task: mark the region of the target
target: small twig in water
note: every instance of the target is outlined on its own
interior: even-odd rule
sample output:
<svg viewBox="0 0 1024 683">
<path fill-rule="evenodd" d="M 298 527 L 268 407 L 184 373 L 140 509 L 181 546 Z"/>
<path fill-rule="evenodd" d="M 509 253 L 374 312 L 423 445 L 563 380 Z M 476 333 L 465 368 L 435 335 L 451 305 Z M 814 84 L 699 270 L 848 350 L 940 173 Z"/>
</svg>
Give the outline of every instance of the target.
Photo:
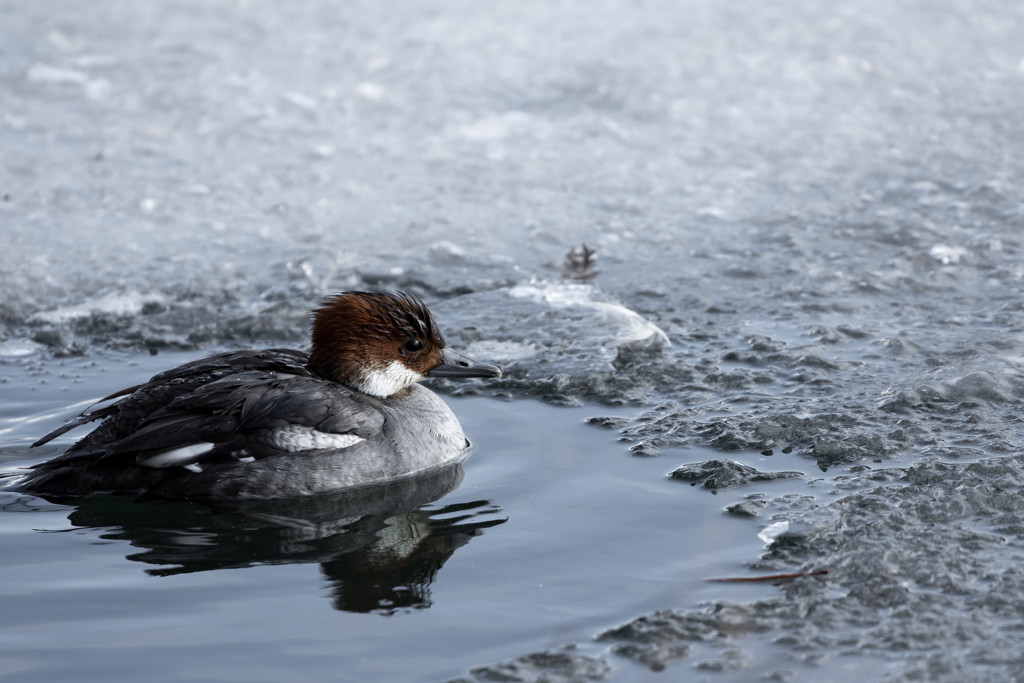
<svg viewBox="0 0 1024 683">
<path fill-rule="evenodd" d="M 804 577 L 825 575 L 829 574 L 828 570 L 818 570 L 814 571 L 754 577 L 740 577 L 716 578 L 706 579 L 707 582 L 759 582 L 770 581 L 791 580 Z"/>
<path fill-rule="evenodd" d="M 594 269 L 597 257 L 597 252 L 584 244 L 579 248 L 573 248 L 566 254 L 565 261 L 563 265 L 563 276 L 567 278 L 582 280 L 590 279 L 597 275 L 598 271 Z"/>
</svg>

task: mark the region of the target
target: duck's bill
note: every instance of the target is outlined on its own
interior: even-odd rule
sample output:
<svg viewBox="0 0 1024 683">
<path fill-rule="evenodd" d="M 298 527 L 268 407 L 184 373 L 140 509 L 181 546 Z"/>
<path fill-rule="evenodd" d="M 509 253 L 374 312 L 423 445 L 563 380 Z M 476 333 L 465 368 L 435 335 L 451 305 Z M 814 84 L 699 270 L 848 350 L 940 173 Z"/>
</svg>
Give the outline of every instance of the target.
<svg viewBox="0 0 1024 683">
<path fill-rule="evenodd" d="M 427 372 L 427 377 L 461 378 L 484 377 L 502 377 L 501 369 L 496 366 L 476 361 L 464 355 L 445 347 L 442 351 L 442 363 Z"/>
</svg>

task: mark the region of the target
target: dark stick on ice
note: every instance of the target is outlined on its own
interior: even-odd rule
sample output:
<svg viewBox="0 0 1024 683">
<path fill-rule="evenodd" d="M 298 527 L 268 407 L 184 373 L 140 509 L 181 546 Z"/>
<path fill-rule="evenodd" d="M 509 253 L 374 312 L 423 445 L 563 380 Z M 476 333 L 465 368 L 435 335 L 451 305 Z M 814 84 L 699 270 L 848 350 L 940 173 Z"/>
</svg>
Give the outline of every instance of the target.
<svg viewBox="0 0 1024 683">
<path fill-rule="evenodd" d="M 791 580 L 804 577 L 827 575 L 829 570 L 816 570 L 816 571 L 792 573 L 788 574 L 779 574 L 766 576 L 752 577 L 741 577 L 715 578 L 707 579 L 704 581 L 711 582 L 731 583 L 734 582 L 759 582 L 785 580 Z"/>
</svg>

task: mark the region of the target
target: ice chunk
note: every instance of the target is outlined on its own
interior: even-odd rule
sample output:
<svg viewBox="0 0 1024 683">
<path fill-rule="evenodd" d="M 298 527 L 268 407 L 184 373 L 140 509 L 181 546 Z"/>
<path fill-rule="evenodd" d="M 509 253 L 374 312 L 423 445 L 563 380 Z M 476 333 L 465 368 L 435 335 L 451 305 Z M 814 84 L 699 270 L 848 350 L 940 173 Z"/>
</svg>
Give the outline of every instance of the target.
<svg viewBox="0 0 1024 683">
<path fill-rule="evenodd" d="M 487 141 L 502 140 L 519 133 L 537 129 L 538 125 L 533 117 L 521 111 L 510 111 L 502 114 L 485 117 L 459 127 L 458 132 L 465 139 L 482 142 Z"/>
<path fill-rule="evenodd" d="M 601 301 L 595 301 L 592 297 L 596 290 L 591 285 L 559 283 L 550 283 L 542 286 L 532 285 L 517 285 L 508 292 L 514 298 L 527 298 L 559 309 L 586 309 L 593 313 L 591 320 L 597 325 L 612 333 L 611 345 L 620 346 L 640 341 L 651 340 L 663 346 L 671 345 L 666 333 L 653 323 L 625 306 Z"/>
<path fill-rule="evenodd" d="M 365 81 L 359 84 L 356 89 L 358 94 L 366 100 L 374 102 L 380 101 L 384 96 L 385 92 L 383 87 L 375 82 Z"/>
<path fill-rule="evenodd" d="M 40 312 L 33 316 L 34 320 L 52 323 L 65 323 L 73 320 L 87 317 L 93 313 L 106 313 L 118 315 L 137 315 L 141 313 L 145 304 L 153 302 L 163 302 L 164 298 L 159 295 L 131 292 L 125 293 L 108 294 L 98 298 L 75 305 L 62 306 L 52 310 Z"/>
<path fill-rule="evenodd" d="M 5 358 L 11 358 L 28 356 L 36 353 L 44 347 L 42 345 L 32 341 L 19 339 L 13 339 L 4 342 L 0 342 L 0 357 Z"/>
<path fill-rule="evenodd" d="M 935 260 L 945 265 L 952 265 L 960 263 L 968 254 L 968 249 L 958 246 L 950 246 L 942 244 L 936 244 L 930 250 L 929 255 Z"/>
<path fill-rule="evenodd" d="M 61 68 L 43 64 L 33 64 L 26 73 L 26 78 L 29 82 L 42 84 L 65 85 L 75 85 L 80 87 L 89 99 L 98 100 L 106 98 L 112 90 L 112 84 L 105 78 L 92 78 L 83 71 Z"/>
<path fill-rule="evenodd" d="M 779 521 L 771 524 L 758 533 L 758 538 L 767 545 L 771 545 L 777 538 L 789 529 L 789 521 Z"/>
</svg>

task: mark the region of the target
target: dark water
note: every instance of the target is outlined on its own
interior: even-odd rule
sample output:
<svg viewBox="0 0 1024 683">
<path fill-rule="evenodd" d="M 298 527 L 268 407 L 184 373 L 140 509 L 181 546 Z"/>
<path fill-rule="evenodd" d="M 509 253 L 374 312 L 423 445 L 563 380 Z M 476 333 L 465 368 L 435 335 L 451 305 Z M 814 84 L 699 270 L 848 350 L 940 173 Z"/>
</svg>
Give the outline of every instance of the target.
<svg viewBox="0 0 1024 683">
<path fill-rule="evenodd" d="M 1024 320 L 1024 5 L 1009 0 L 708 2 L 484 3 L 104 3 L 59 0 L 43 4 L 0 2 L 0 427 L 6 471 L 54 454 L 18 450 L 94 398 L 212 349 L 305 344 L 309 308 L 330 292 L 368 286 L 405 288 L 427 299 L 452 345 L 506 368 L 501 381 L 439 385 L 479 447 L 462 471 L 374 496 L 305 501 L 290 509 L 218 510 L 103 498 L 61 508 L 4 497 L 2 666 L 18 678 L 366 679 L 587 680 L 601 679 L 1006 681 L 1024 677 L 1024 503 Z M 829 574 L 778 584 L 708 584 L 702 579 L 824 570 Z M 598 254 L 591 269 L 566 267 L 566 253 L 585 243 Z M 665 477 L 682 466 L 708 477 L 689 482 Z M 764 481 L 775 472 L 801 472 L 800 478 Z"/>
<path fill-rule="evenodd" d="M 142 680 L 281 680 L 296 671 L 313 680 L 440 680 L 465 674 L 470 668 L 530 651 L 582 643 L 572 654 L 598 662 L 605 645 L 589 642 L 596 631 L 647 611 L 729 597 L 747 599 L 771 595 L 770 585 L 721 586 L 702 579 L 750 573 L 743 567 L 763 550 L 763 522 L 722 515 L 722 507 L 744 500 L 749 490 L 692 495 L 687 484 L 665 478 L 670 459 L 633 458 L 618 444 L 616 431 L 590 426 L 584 420 L 606 410 L 553 408 L 531 401 L 505 402 L 478 398 L 453 400 L 453 406 L 478 445 L 462 471 L 449 470 L 425 479 L 335 496 L 210 509 L 197 504 L 135 501 L 128 497 L 98 496 L 67 507 L 12 493 L 4 494 L 0 529 L 9 550 L 0 562 L 5 621 L 1 660 L 4 672 L 38 680 L 106 680 L 112 675 Z M 128 363 L 117 357 L 70 361 L 44 386 L 22 363 L 7 363 L 6 377 L 18 394 L 50 394 L 54 402 L 101 394 L 185 356 L 163 354 Z M 8 417 L 16 410 L 6 403 L 7 443 L 24 444 L 22 434 L 39 432 L 58 422 L 42 399 L 25 421 Z M 7 472 L 39 457 L 8 444 L 2 455 Z M 782 481 L 768 489 L 780 494 L 796 490 Z M 83 381 L 49 390 L 73 376 Z M 630 677 L 641 672 L 620 662 Z"/>
</svg>

